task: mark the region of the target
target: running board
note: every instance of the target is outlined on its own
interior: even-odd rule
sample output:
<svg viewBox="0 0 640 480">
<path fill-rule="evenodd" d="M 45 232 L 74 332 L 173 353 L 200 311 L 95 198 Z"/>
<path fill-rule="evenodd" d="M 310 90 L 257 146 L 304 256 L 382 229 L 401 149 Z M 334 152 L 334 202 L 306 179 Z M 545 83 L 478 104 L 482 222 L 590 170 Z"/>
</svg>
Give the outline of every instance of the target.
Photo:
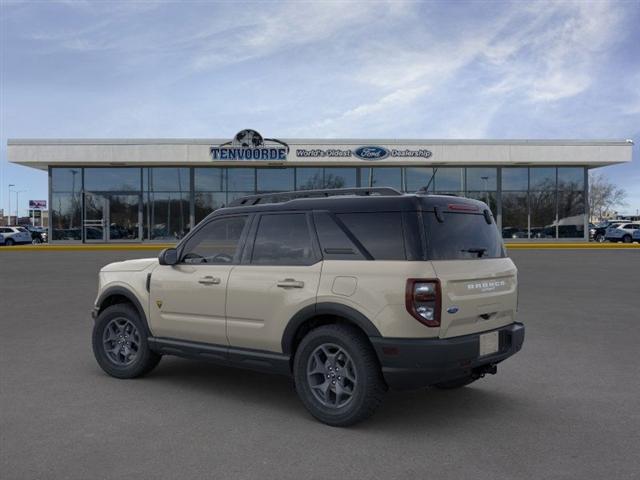
<svg viewBox="0 0 640 480">
<path fill-rule="evenodd" d="M 160 337 L 149 337 L 148 342 L 152 351 L 161 354 L 173 355 L 188 358 L 209 361 L 218 364 L 290 376 L 291 375 L 290 356 L 280 353 L 203 343 Z"/>
</svg>

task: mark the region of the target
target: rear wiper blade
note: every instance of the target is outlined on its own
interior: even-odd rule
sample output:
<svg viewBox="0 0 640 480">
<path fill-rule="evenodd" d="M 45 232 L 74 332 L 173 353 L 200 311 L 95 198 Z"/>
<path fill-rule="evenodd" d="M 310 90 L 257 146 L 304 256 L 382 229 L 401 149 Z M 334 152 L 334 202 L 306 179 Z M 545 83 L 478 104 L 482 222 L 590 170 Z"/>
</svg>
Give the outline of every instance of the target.
<svg viewBox="0 0 640 480">
<path fill-rule="evenodd" d="M 487 249 L 485 248 L 472 248 L 468 249 L 463 249 L 460 251 L 470 253 L 475 253 L 479 256 L 477 257 L 480 258 L 486 253 Z"/>
</svg>

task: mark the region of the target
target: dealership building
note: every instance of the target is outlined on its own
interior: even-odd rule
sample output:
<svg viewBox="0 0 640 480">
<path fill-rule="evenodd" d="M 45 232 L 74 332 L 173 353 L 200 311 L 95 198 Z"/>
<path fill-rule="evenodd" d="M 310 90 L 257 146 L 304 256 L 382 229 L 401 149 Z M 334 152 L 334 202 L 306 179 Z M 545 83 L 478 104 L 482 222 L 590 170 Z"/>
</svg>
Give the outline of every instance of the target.
<svg viewBox="0 0 640 480">
<path fill-rule="evenodd" d="M 402 192 L 422 192 L 465 196 L 482 200 L 489 205 L 505 238 L 516 241 L 565 241 L 588 240 L 588 169 L 631 161 L 633 143 L 629 140 L 417 140 L 395 139 L 282 139 L 264 138 L 254 130 L 243 130 L 232 139 L 13 139 L 8 141 L 8 161 L 48 172 L 49 236 L 54 242 L 171 242 L 180 238 L 209 213 L 239 197 L 259 193 L 332 188 L 371 187 L 392 187 Z"/>
</svg>

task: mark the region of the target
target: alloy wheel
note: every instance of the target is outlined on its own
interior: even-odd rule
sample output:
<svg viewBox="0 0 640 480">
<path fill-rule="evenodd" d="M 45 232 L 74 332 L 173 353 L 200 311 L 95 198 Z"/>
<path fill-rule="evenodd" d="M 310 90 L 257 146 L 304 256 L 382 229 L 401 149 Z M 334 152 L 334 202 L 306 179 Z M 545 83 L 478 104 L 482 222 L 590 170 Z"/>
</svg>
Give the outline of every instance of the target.
<svg viewBox="0 0 640 480">
<path fill-rule="evenodd" d="M 140 335 L 135 325 L 130 321 L 123 317 L 118 317 L 113 319 L 109 322 L 104 330 L 103 337 L 103 343 L 104 351 L 110 361 L 119 366 L 127 366 L 131 364 L 135 361 L 140 349 Z"/>
<path fill-rule="evenodd" d="M 307 363 L 307 382 L 313 395 L 323 406 L 337 409 L 345 406 L 353 399 L 357 386 L 357 376 L 354 363 L 350 355 L 341 346 L 331 343 L 324 343 L 316 348 L 310 356 Z"/>
</svg>

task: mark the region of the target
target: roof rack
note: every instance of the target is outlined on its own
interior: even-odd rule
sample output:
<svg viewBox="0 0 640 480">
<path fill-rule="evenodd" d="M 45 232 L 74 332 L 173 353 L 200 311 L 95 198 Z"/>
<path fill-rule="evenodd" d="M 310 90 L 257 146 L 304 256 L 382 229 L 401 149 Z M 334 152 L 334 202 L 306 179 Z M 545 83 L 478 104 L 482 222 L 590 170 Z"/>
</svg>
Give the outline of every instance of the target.
<svg viewBox="0 0 640 480">
<path fill-rule="evenodd" d="M 360 196 L 400 196 L 403 194 L 394 188 L 386 187 L 376 187 L 374 188 L 343 188 L 329 189 L 307 190 L 270 193 L 241 197 L 236 199 L 229 203 L 228 207 L 243 206 L 250 206 L 259 204 L 276 203 L 282 203 L 290 200 L 304 198 L 323 198 L 335 196 L 345 196 L 349 195 Z"/>
</svg>

